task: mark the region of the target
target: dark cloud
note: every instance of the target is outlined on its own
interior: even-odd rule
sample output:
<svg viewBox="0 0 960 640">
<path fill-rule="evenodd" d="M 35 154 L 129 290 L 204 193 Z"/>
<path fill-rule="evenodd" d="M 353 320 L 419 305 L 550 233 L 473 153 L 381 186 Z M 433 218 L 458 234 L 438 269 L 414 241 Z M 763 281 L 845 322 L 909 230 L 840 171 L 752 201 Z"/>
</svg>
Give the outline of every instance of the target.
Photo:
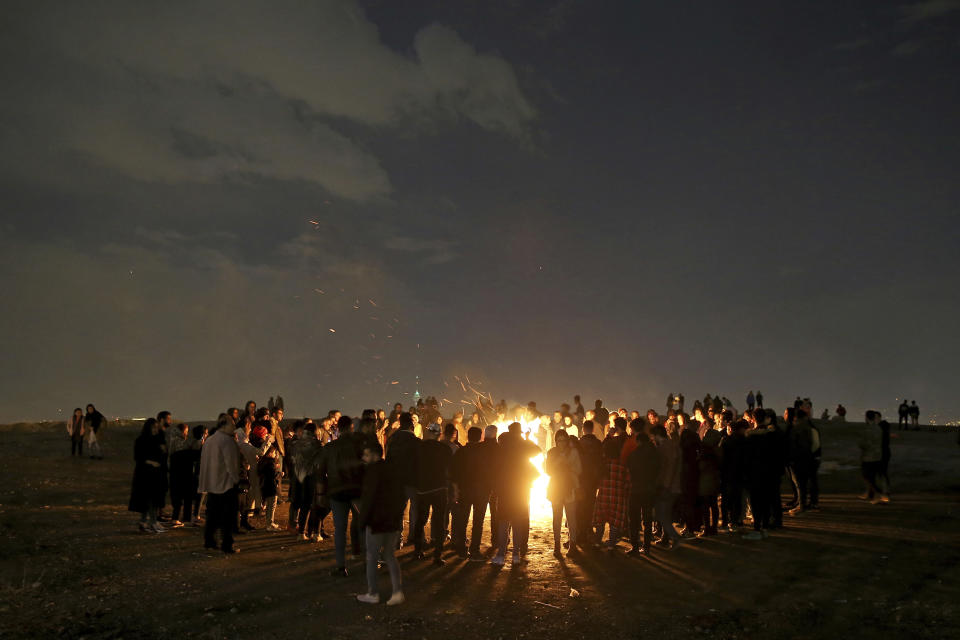
<svg viewBox="0 0 960 640">
<path fill-rule="evenodd" d="M 166 406 L 187 417 L 208 417 L 230 404 L 283 392 L 293 413 L 382 405 L 412 395 L 417 375 L 430 393 L 464 372 L 510 400 L 552 403 L 576 391 L 621 404 L 658 404 L 668 389 L 736 395 L 760 386 L 775 404 L 802 393 L 824 404 L 888 408 L 905 393 L 939 412 L 947 409 L 957 336 L 948 322 L 960 309 L 954 295 L 958 138 L 954 47 L 947 35 L 957 16 L 950 1 L 777 7 L 764 3 L 681 7 L 620 2 L 363 3 L 331 1 L 273 3 L 17 3 L 9 5 L 0 40 L 5 91 L 0 99 L 0 222 L 8 245 L 0 260 L 0 283 L 14 310 L 0 316 L 6 377 L 0 389 L 0 419 L 45 417 L 91 400 L 111 414 L 142 415 Z"/>
</svg>

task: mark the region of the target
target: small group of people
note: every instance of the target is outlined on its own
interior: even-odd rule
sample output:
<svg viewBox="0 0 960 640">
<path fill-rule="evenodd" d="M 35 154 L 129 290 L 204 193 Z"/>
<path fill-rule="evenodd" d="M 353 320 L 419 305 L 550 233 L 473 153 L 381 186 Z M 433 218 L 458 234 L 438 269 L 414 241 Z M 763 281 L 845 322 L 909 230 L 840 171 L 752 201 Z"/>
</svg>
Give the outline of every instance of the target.
<svg viewBox="0 0 960 640">
<path fill-rule="evenodd" d="M 72 415 L 66 422 L 66 431 L 71 443 L 71 457 L 82 457 L 85 442 L 87 445 L 89 459 L 102 459 L 101 430 L 107 421 L 104 415 L 98 411 L 93 404 L 88 404 L 85 411 L 77 406 Z"/>
<path fill-rule="evenodd" d="M 908 404 L 905 398 L 898 408 L 898 430 L 919 429 L 920 410 L 915 400 Z"/>
</svg>

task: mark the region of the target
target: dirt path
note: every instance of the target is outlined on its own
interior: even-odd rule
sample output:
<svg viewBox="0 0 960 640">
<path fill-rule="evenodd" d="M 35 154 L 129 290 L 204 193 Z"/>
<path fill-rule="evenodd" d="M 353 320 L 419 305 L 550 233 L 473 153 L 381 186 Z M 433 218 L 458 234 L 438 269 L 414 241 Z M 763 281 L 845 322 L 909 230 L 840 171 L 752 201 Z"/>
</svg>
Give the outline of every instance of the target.
<svg viewBox="0 0 960 640">
<path fill-rule="evenodd" d="M 463 562 L 448 554 L 448 565 L 440 569 L 401 553 L 408 604 L 395 608 L 361 605 L 353 599 L 365 586 L 361 561 L 352 561 L 348 579 L 331 579 L 332 541 L 315 544 L 298 541 L 292 535 L 257 532 L 238 538 L 242 552 L 233 558 L 203 551 L 200 530 L 186 528 L 151 537 L 135 533 L 136 517 L 125 510 L 132 470 L 132 432 L 112 433 L 105 461 L 70 460 L 58 427 L 0 427 L 7 451 L 0 472 L 0 638 L 80 637 L 93 638 L 287 638 L 306 634 L 334 638 L 603 638 L 666 637 L 671 638 L 960 637 L 960 506 L 957 473 L 941 466 L 934 474 L 909 475 L 913 463 L 903 459 L 903 489 L 889 506 L 872 506 L 856 499 L 856 471 L 844 469 L 847 446 L 836 446 L 838 470 L 823 476 L 823 510 L 789 519 L 785 530 L 764 541 L 750 542 L 731 535 L 695 541 L 672 552 L 655 552 L 650 558 L 628 559 L 620 553 L 590 552 L 578 561 L 556 562 L 546 521 L 533 524 L 530 564 L 520 570 Z M 956 456 L 954 435 L 910 434 L 900 450 L 920 460 Z M 381 591 L 390 590 L 384 574 Z"/>
</svg>

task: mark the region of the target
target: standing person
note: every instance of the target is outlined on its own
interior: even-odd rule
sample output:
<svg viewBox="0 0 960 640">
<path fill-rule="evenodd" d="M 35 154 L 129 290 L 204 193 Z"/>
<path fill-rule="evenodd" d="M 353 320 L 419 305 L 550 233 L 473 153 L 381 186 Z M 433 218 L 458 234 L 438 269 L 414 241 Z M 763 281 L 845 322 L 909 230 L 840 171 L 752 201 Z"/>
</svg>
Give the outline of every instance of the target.
<svg viewBox="0 0 960 640">
<path fill-rule="evenodd" d="M 265 509 L 265 530 L 271 532 L 281 531 L 280 526 L 275 523 L 275 514 L 280 488 L 280 482 L 281 466 L 279 450 L 275 443 L 271 440 L 264 454 L 260 456 L 257 465 L 257 474 L 260 484 L 260 493 Z M 255 434 L 253 443 L 254 447 L 263 442 L 262 434 Z"/>
<path fill-rule="evenodd" d="M 788 451 L 788 460 L 795 479 L 797 490 L 797 505 L 788 511 L 792 516 L 803 512 L 810 508 L 809 497 L 810 478 L 814 467 L 813 425 L 803 408 L 795 411 L 795 416 L 792 428 L 789 432 Z"/>
<path fill-rule="evenodd" d="M 609 523 L 609 537 L 606 544 L 608 550 L 614 550 L 628 523 L 628 503 L 630 488 L 630 480 L 627 469 L 620 459 L 626 436 L 626 420 L 620 416 L 614 419 L 614 430 L 602 441 L 604 466 L 597 496 L 597 500 L 593 516 L 593 525 L 597 527 L 601 542 L 604 527 Z"/>
<path fill-rule="evenodd" d="M 275 408 L 281 410 L 281 411 L 285 410 L 284 400 L 283 399 L 279 392 L 276 396 L 274 404 Z"/>
<path fill-rule="evenodd" d="M 578 514 L 576 508 L 576 498 L 581 472 L 581 462 L 577 449 L 570 443 L 570 436 L 562 430 L 556 433 L 556 446 L 548 451 L 544 466 L 545 472 L 551 477 L 547 489 L 547 496 L 552 505 L 553 517 L 554 555 L 558 559 L 562 558 L 561 543 L 561 533 L 564 511 L 566 511 L 569 541 L 569 554 L 576 554 L 579 542 L 578 529 Z"/>
<path fill-rule="evenodd" d="M 659 462 L 659 470 L 657 478 L 657 490 L 655 504 L 656 519 L 660 526 L 661 538 L 655 544 L 665 546 L 669 548 L 676 548 L 683 540 L 673 523 L 673 509 L 682 487 L 682 476 L 680 460 L 680 450 L 678 441 L 669 430 L 676 430 L 676 424 L 670 421 L 665 429 L 664 425 L 651 428 L 656 443 Z"/>
<path fill-rule="evenodd" d="M 182 423 L 171 429 L 175 436 L 169 440 L 169 450 L 170 493 L 172 508 L 172 517 L 171 526 L 175 528 L 183 526 L 184 521 L 189 522 L 191 518 L 193 500 L 196 493 L 196 487 L 193 482 L 194 452 L 191 447 L 191 440 L 189 436 L 189 426 Z"/>
<path fill-rule="evenodd" d="M 749 540 L 760 540 L 768 537 L 771 526 L 771 489 L 779 496 L 779 485 L 771 478 L 780 477 L 778 467 L 781 463 L 782 458 L 777 451 L 778 443 L 774 432 L 765 413 L 758 420 L 757 426 L 747 432 L 745 452 L 749 497 L 753 521 L 753 531 L 742 536 Z"/>
<path fill-rule="evenodd" d="M 721 431 L 711 428 L 703 437 L 701 442 L 698 461 L 699 498 L 701 515 L 703 522 L 702 535 L 707 536 L 715 536 L 718 532 L 719 514 L 718 497 L 721 485 Z"/>
<path fill-rule="evenodd" d="M 162 464 L 165 454 L 158 440 L 158 425 L 155 419 L 151 418 L 145 421 L 140 434 L 135 441 L 134 446 L 135 467 L 128 510 L 142 514 L 138 527 L 141 532 L 161 533 L 166 530 L 156 521 L 163 488 Z"/>
<path fill-rule="evenodd" d="M 582 427 L 585 417 L 586 412 L 582 404 L 580 395 L 574 395 L 574 415 L 575 423 L 578 427 Z"/>
<path fill-rule="evenodd" d="M 862 476 L 867 487 L 867 491 L 858 497 L 865 500 L 869 500 L 872 504 L 889 503 L 890 499 L 884 486 L 881 474 L 883 462 L 883 451 L 884 431 L 889 431 L 889 424 L 884 427 L 885 421 L 881 421 L 881 413 L 871 410 L 865 413 L 866 424 L 861 434 L 858 444 L 861 451 L 861 468 Z"/>
<path fill-rule="evenodd" d="M 609 420 L 609 412 L 603 405 L 602 399 L 598 399 L 595 401 L 594 416 L 594 422 L 602 428 L 605 428 Z"/>
<path fill-rule="evenodd" d="M 657 487 L 657 480 L 660 468 L 660 461 L 656 446 L 651 435 L 652 425 L 635 419 L 638 445 L 628 457 L 626 463 L 630 478 L 631 487 L 629 503 L 629 528 L 631 548 L 627 555 L 649 554 L 652 540 L 652 528 Z M 641 526 L 643 531 L 643 542 L 639 541 Z"/>
<path fill-rule="evenodd" d="M 919 424 L 920 410 L 914 399 L 909 408 L 909 413 L 911 424 L 913 428 L 919 430 Z"/>
<path fill-rule="evenodd" d="M 93 404 L 86 405 L 86 413 L 84 417 L 84 431 L 88 440 L 88 445 L 89 457 L 92 459 L 103 459 L 102 451 L 100 441 L 100 430 L 106 422 L 106 418 L 95 408 Z"/>
<path fill-rule="evenodd" d="M 377 577 L 378 561 L 382 558 L 390 573 L 392 594 L 387 601 L 388 606 L 399 605 L 405 601 L 402 585 L 401 569 L 394 554 L 402 527 L 402 520 L 405 503 L 402 481 L 394 477 L 395 471 L 394 465 L 384 461 L 380 444 L 374 440 L 367 440 L 363 446 L 362 460 L 365 465 L 358 517 L 358 523 L 366 538 L 366 563 L 367 593 L 358 595 L 356 600 L 370 604 L 378 604 L 380 600 Z"/>
<path fill-rule="evenodd" d="M 721 513 L 722 523 L 729 532 L 736 532 L 742 524 L 743 516 L 743 494 L 746 480 L 744 462 L 745 433 L 749 426 L 747 421 L 742 419 L 733 423 L 730 428 L 730 435 L 723 439 L 720 446 L 721 452 Z"/>
<path fill-rule="evenodd" d="M 414 422 L 411 413 L 400 413 L 397 418 L 398 430 L 388 437 L 386 451 L 386 460 L 395 466 L 397 480 L 403 484 L 405 499 L 405 507 L 409 504 L 408 519 L 408 532 L 407 539 L 408 543 L 412 543 L 414 539 L 414 530 L 417 519 L 417 491 L 420 441 L 414 434 Z"/>
<path fill-rule="evenodd" d="M 351 511 L 355 513 L 362 489 L 363 466 L 361 457 L 363 440 L 353 434 L 353 421 L 349 416 L 341 415 L 337 423 L 338 438 L 322 449 L 323 453 L 319 474 L 325 495 L 329 497 L 334 523 L 335 556 L 336 566 L 331 571 L 331 576 L 344 577 L 348 575 L 346 567 L 346 537 Z M 351 530 L 351 539 L 354 555 L 359 555 L 360 545 L 358 523 L 354 514 Z"/>
<path fill-rule="evenodd" d="M 699 426 L 695 421 L 691 421 L 683 414 L 677 416 L 679 435 L 679 443 L 681 454 L 681 472 L 682 484 L 680 500 L 680 514 L 684 524 L 684 528 L 681 533 L 685 537 L 693 537 L 700 532 L 702 521 L 699 499 L 699 461 L 701 442 L 698 432 Z"/>
<path fill-rule="evenodd" d="M 755 409 L 755 398 L 754 394 L 752 390 L 750 390 L 747 395 L 746 398 L 747 409 L 751 411 Z"/>
<path fill-rule="evenodd" d="M 667 394 L 665 404 L 667 414 L 674 409 L 675 396 L 672 392 Z"/>
<path fill-rule="evenodd" d="M 449 470 L 452 453 L 449 444 L 439 441 L 441 432 L 439 423 L 429 423 L 424 431 L 424 438 L 420 443 L 417 494 L 417 520 L 414 530 L 415 558 L 420 559 L 425 558 L 424 528 L 429 517 L 431 528 L 431 540 L 433 547 L 433 565 L 440 566 L 445 563 L 441 556 L 446 535 L 444 530 L 447 500 Z"/>
<path fill-rule="evenodd" d="M 904 399 L 898 408 L 898 430 L 909 429 L 909 417 L 910 407 L 908 404 L 906 399 Z"/>
<path fill-rule="evenodd" d="M 522 438 L 521 426 L 517 421 L 508 425 L 508 431 L 499 437 L 498 462 L 495 471 L 498 528 L 497 551 L 491 562 L 497 566 L 504 566 L 509 530 L 513 530 L 513 547 L 512 566 L 520 566 L 527 548 L 530 521 L 529 506 L 530 491 L 533 480 L 540 475 L 530 460 L 541 452 L 538 446 Z"/>
<path fill-rule="evenodd" d="M 758 390 L 755 396 L 756 404 L 756 408 L 760 409 L 764 409 L 763 396 L 762 392 Z"/>
<path fill-rule="evenodd" d="M 483 561 L 480 550 L 484 520 L 491 489 L 489 448 L 481 444 L 482 430 L 478 427 L 471 427 L 467 433 L 467 445 L 453 453 L 450 476 L 454 489 L 455 502 L 452 544 L 459 556 L 475 561 Z M 466 539 L 467 522 L 472 512 L 472 530 L 468 554 Z"/>
<path fill-rule="evenodd" d="M 487 496 L 490 514 L 490 549 L 496 549 L 498 541 L 499 523 L 497 508 L 497 498 L 496 494 L 497 484 L 494 475 L 500 464 L 500 451 L 497 439 L 499 427 L 494 424 L 485 426 L 481 446 L 483 447 L 485 467 L 484 474 L 489 484 L 489 490 Z M 482 561 L 479 556 L 470 560 Z M 473 546 L 473 540 L 470 545 Z"/>
<path fill-rule="evenodd" d="M 199 492 L 206 493 L 207 515 L 204 530 L 204 546 L 208 549 L 217 549 L 216 536 L 217 529 L 222 532 L 221 549 L 226 554 L 236 553 L 239 549 L 233 546 L 233 532 L 237 522 L 238 498 L 237 486 L 240 480 L 240 456 L 235 434 L 236 428 L 232 420 L 225 413 L 219 416 L 216 432 L 207 438 L 201 450 Z"/>
<path fill-rule="evenodd" d="M 158 424 L 159 431 L 157 437 L 165 454 L 162 461 L 163 481 L 163 488 L 161 496 L 161 501 L 157 517 L 159 521 L 168 521 L 169 519 L 164 512 L 166 504 L 166 500 L 169 489 L 169 456 L 171 440 L 175 435 L 175 429 L 173 429 L 173 423 L 172 414 L 168 411 L 159 411 L 156 417 Z"/>
<path fill-rule="evenodd" d="M 291 499 L 289 509 L 289 525 L 294 527 L 303 540 L 312 539 L 316 542 L 319 538 L 318 533 L 308 528 L 309 516 L 315 511 L 318 475 L 324 454 L 323 447 L 318 438 L 316 425 L 312 422 L 304 425 L 303 431 L 300 437 L 290 441 L 288 449 L 288 468 L 291 473 Z"/>
<path fill-rule="evenodd" d="M 578 521 L 580 532 L 578 536 L 581 546 L 592 543 L 594 538 L 592 520 L 601 476 L 603 469 L 603 445 L 594 433 L 595 427 L 593 420 L 585 420 L 581 428 L 582 435 L 577 445 L 580 454 L 581 464 L 580 490 L 577 508 L 579 516 Z"/>
<path fill-rule="evenodd" d="M 71 418 L 67 420 L 66 425 L 67 432 L 71 440 L 71 457 L 75 456 L 82 457 L 83 453 L 83 441 L 85 433 L 84 428 L 84 414 L 82 409 L 78 407 L 75 409 Z"/>
</svg>

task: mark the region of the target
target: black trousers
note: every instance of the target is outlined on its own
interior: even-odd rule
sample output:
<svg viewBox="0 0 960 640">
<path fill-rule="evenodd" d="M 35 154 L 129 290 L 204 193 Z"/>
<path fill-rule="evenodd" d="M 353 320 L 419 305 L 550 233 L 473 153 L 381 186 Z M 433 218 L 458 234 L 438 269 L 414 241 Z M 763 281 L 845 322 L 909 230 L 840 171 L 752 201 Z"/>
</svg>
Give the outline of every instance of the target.
<svg viewBox="0 0 960 640">
<path fill-rule="evenodd" d="M 629 534 L 631 543 L 634 549 L 638 549 L 640 545 L 640 531 L 642 525 L 643 535 L 643 546 L 650 548 L 652 537 L 652 528 L 654 517 L 654 507 L 655 495 L 638 495 L 631 493 L 628 506 L 629 522 Z"/>
<path fill-rule="evenodd" d="M 732 482 L 728 482 L 723 486 L 721 501 L 721 511 L 722 523 L 725 525 L 733 524 L 737 526 L 741 525 L 743 517 L 743 503 L 742 498 L 743 492 L 743 488 L 741 484 Z"/>
<path fill-rule="evenodd" d="M 715 493 L 711 495 L 703 496 L 699 496 L 700 512 L 702 516 L 705 533 L 712 534 L 716 534 L 718 529 L 719 514 L 718 497 Z"/>
<path fill-rule="evenodd" d="M 315 501 L 316 483 L 312 476 L 307 476 L 302 483 L 293 475 L 290 480 L 289 507 L 289 522 L 291 526 L 295 526 L 300 533 L 304 532 L 312 508 Z"/>
<path fill-rule="evenodd" d="M 453 531 L 451 535 L 453 546 L 459 551 L 467 549 L 466 538 L 467 522 L 472 512 L 473 516 L 469 549 L 470 553 L 479 554 L 484 521 L 488 503 L 488 495 L 479 496 L 461 496 L 461 500 L 455 505 L 454 512 Z"/>
<path fill-rule="evenodd" d="M 79 439 L 71 439 L 71 456 L 76 455 L 82 456 L 83 448 L 83 438 Z"/>
<path fill-rule="evenodd" d="M 222 531 L 222 539 L 221 548 L 226 551 L 233 548 L 233 530 L 237 520 L 238 510 L 238 493 L 236 489 L 232 489 L 220 494 L 207 493 L 207 516 L 204 531 L 205 547 L 213 548 L 217 547 L 215 536 L 217 530 Z"/>
<path fill-rule="evenodd" d="M 578 513 L 579 543 L 586 545 L 592 543 L 596 537 L 592 524 L 597 494 L 597 486 L 583 487 L 577 506 Z"/>
<path fill-rule="evenodd" d="M 417 521 L 414 532 L 414 541 L 416 553 L 422 553 L 425 545 L 424 538 L 424 528 L 429 517 L 431 525 L 431 537 L 434 548 L 434 556 L 440 559 L 445 538 L 444 530 L 447 496 L 446 488 L 431 492 L 418 494 L 417 501 Z"/>
<path fill-rule="evenodd" d="M 755 530 L 768 529 L 771 523 L 770 509 L 771 503 L 770 497 L 769 482 L 763 479 L 758 479 L 751 482 L 749 489 L 749 496 Z M 779 488 L 776 493 L 779 497 Z"/>
</svg>

